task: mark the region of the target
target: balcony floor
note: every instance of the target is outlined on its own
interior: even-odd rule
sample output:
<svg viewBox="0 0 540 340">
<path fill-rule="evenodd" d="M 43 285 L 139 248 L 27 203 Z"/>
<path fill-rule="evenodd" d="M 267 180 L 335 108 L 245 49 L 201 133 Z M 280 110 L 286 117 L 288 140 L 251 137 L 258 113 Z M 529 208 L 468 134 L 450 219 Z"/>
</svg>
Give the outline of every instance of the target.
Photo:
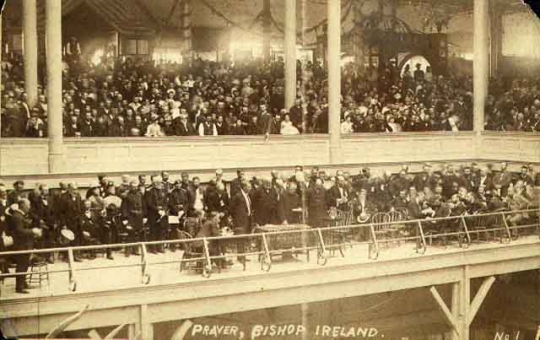
<svg viewBox="0 0 540 340">
<path fill-rule="evenodd" d="M 14 302 L 24 299 L 65 295 L 70 294 L 99 292 L 104 291 L 142 287 L 141 279 L 140 256 L 133 256 L 126 258 L 122 252 L 116 252 L 114 261 L 108 260 L 101 255 L 96 259 L 75 263 L 77 292 L 69 292 L 69 277 L 67 272 L 50 274 L 50 283 L 44 282 L 41 287 L 35 284 L 29 289 L 29 294 L 15 294 L 15 278 L 6 278 L 0 286 L 1 292 L 0 301 L 8 301 Z M 498 242 L 480 243 L 474 243 L 467 249 L 459 248 L 458 243 L 451 243 L 447 247 L 435 245 L 429 246 L 425 254 L 416 254 L 414 243 L 403 243 L 399 246 L 392 244 L 387 248 L 383 246 L 377 260 L 368 259 L 368 245 L 364 244 L 344 247 L 345 258 L 336 251 L 332 254 L 328 252 L 329 257 L 327 267 L 418 258 L 423 256 L 472 252 L 476 250 L 497 249 L 540 242 L 538 235 L 523 236 L 509 244 L 502 244 Z M 185 283 L 193 283 L 206 280 L 214 280 L 229 278 L 239 278 L 264 274 L 256 256 L 251 256 L 245 271 L 237 261 L 233 259 L 234 264 L 220 273 L 214 272 L 209 279 L 205 278 L 192 270 L 179 273 L 179 263 L 161 263 L 180 259 L 180 251 L 174 252 L 168 251 L 164 254 L 148 254 L 148 264 L 147 271 L 151 276 L 150 286 Z M 316 251 L 311 251 L 309 263 L 305 254 L 300 254 L 295 258 L 284 260 L 278 255 L 274 257 L 270 273 L 283 273 L 299 270 L 308 270 L 322 267 L 316 263 Z M 49 270 L 68 270 L 68 264 L 57 260 L 56 264 L 48 265 Z"/>
</svg>

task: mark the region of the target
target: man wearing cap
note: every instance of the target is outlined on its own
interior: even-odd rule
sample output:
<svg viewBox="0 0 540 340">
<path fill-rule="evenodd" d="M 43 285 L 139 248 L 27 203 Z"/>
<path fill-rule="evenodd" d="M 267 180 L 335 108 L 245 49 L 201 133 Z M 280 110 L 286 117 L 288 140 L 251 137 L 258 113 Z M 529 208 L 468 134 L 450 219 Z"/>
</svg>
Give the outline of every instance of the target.
<svg viewBox="0 0 540 340">
<path fill-rule="evenodd" d="M 168 204 L 168 199 L 167 194 L 163 188 L 162 178 L 159 176 L 153 177 L 153 187 L 145 193 L 145 201 L 147 209 L 147 216 L 150 233 L 150 241 L 160 241 L 164 240 L 169 227 L 167 212 Z M 157 246 L 159 247 L 150 246 L 149 250 L 154 253 L 159 252 L 164 253 L 163 245 Z"/>
</svg>

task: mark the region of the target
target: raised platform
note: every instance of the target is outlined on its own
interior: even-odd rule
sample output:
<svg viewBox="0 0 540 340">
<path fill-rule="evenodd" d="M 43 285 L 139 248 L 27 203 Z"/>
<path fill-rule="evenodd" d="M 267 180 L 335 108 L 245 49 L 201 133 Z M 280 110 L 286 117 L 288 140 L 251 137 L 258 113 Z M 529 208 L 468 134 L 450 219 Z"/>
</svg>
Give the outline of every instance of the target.
<svg viewBox="0 0 540 340">
<path fill-rule="evenodd" d="M 275 264 L 269 273 L 262 272 L 256 258 L 252 258 L 244 272 L 238 263 L 227 271 L 213 275 L 208 280 L 197 274 L 179 273 L 177 264 L 158 264 L 175 258 L 178 253 L 167 253 L 163 255 L 149 255 L 149 272 L 152 276 L 151 284 L 144 286 L 141 282 L 141 272 L 139 267 L 125 267 L 139 263 L 140 257 L 123 258 L 118 253 L 114 262 L 101 259 L 76 264 L 78 288 L 74 294 L 68 291 L 68 273 L 52 274 L 50 285 L 32 289 L 32 295 L 22 296 L 13 294 L 13 279 L 8 279 L 2 290 L 1 302 L 2 306 L 1 319 L 8 320 L 19 335 L 38 334 L 50 329 L 88 304 L 89 310 L 84 317 L 72 324 L 68 329 L 84 329 L 125 324 L 132 324 L 140 328 L 153 323 L 320 301 L 451 283 L 460 281 L 463 277 L 476 278 L 529 270 L 540 269 L 540 239 L 535 235 L 521 237 L 509 244 L 491 243 L 474 244 L 467 250 L 454 245 L 447 247 L 429 247 L 427 254 L 421 255 L 416 253 L 413 244 L 409 243 L 383 251 L 377 261 L 369 260 L 367 246 L 347 248 L 344 259 L 338 256 L 331 258 L 326 266 L 316 264 L 314 258 L 309 263 L 301 256 L 295 260 Z M 53 269 L 65 269 L 66 263 L 53 264 Z M 110 269 L 91 270 L 104 264 L 112 265 Z"/>
</svg>

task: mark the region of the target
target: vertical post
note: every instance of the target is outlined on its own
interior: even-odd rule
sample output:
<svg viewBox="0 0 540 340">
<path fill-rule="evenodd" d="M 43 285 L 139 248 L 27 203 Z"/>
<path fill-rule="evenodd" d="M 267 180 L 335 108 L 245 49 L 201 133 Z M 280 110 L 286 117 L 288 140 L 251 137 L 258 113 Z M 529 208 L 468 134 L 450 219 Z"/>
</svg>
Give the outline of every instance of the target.
<svg viewBox="0 0 540 340">
<path fill-rule="evenodd" d="M 502 45 L 503 23 L 503 18 L 501 9 L 496 2 L 490 2 L 490 42 L 490 76 L 496 76 L 498 72 L 500 64 L 500 59 L 502 55 Z"/>
<path fill-rule="evenodd" d="M 460 308 L 459 301 L 460 303 L 460 296 L 459 283 L 457 282 L 452 284 L 452 288 L 451 307 L 451 312 L 454 319 L 455 320 L 459 320 Z M 454 340 L 459 340 L 459 335 L 454 332 L 452 332 L 451 339 Z"/>
<path fill-rule="evenodd" d="M 474 0 L 474 131 L 476 135 L 480 135 L 484 130 L 484 118 L 485 104 L 488 86 L 488 71 L 489 61 L 488 40 L 489 18 L 489 4 L 488 0 Z"/>
<path fill-rule="evenodd" d="M 148 322 L 148 305 L 145 304 L 140 306 L 140 319 L 139 321 L 140 325 L 141 339 L 148 340 L 153 340 L 154 336 L 153 335 L 153 324 Z"/>
<path fill-rule="evenodd" d="M 49 149 L 49 173 L 55 173 L 60 172 L 63 155 L 63 129 L 62 86 L 62 35 L 61 22 L 62 18 L 61 7 L 62 2 L 55 0 L 46 0 L 46 39 L 47 85 L 48 107 L 48 127 Z"/>
<path fill-rule="evenodd" d="M 266 62 L 270 62 L 271 54 L 271 5 L 270 0 L 263 0 L 263 10 L 262 14 L 263 28 L 263 57 Z"/>
<path fill-rule="evenodd" d="M 27 94 L 27 101 L 30 108 L 32 108 L 36 105 L 38 96 L 38 60 L 37 29 L 37 13 L 36 0 L 23 0 L 23 18 L 24 60 L 25 90 Z"/>
<path fill-rule="evenodd" d="M 186 49 L 186 51 L 191 51 L 192 46 L 191 17 L 191 1 L 189 0 L 185 0 L 183 3 L 182 17 L 183 23 L 183 32 L 185 43 L 184 45 Z"/>
<path fill-rule="evenodd" d="M 328 1 L 328 31 L 327 35 L 328 57 L 328 84 L 329 92 L 328 96 L 329 100 L 328 118 L 330 138 L 330 160 L 331 164 L 335 164 L 339 162 L 340 124 L 341 109 L 340 105 L 341 93 L 341 69 L 340 65 L 341 59 L 341 0 L 335 1 Z"/>
<path fill-rule="evenodd" d="M 296 0 L 288 0 L 284 3 L 286 4 L 285 13 L 285 39 L 284 44 L 285 66 L 285 108 L 288 109 L 293 107 L 296 96 L 296 85 L 297 81 L 296 64 L 297 60 L 296 55 Z"/>
<path fill-rule="evenodd" d="M 0 64 L 1 66 L 4 48 L 3 39 L 3 30 L 2 17 L 0 14 Z M 2 130 L 1 118 L 2 114 L 1 112 L 2 104 L 2 97 L 0 94 L 0 138 L 1 140 Z M 1 159 L 2 159 L 1 155 L 2 153 L 0 149 L 0 176 L 2 173 L 1 166 L 2 162 Z M 2 85 L 1 72 L 0 73 L 0 90 Z"/>
<path fill-rule="evenodd" d="M 459 323 L 459 330 L 460 340 L 469 340 L 469 326 L 468 322 L 470 306 L 470 289 L 469 266 L 467 265 L 463 267 L 463 275 L 460 284 L 460 304 L 459 302 L 460 315 L 458 325 Z"/>
</svg>

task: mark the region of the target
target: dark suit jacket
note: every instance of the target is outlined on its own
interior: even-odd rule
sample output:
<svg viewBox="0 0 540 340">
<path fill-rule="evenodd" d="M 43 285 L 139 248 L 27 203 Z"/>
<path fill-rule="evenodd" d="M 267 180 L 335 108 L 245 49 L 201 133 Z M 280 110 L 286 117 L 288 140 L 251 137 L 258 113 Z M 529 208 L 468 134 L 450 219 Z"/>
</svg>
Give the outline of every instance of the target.
<svg viewBox="0 0 540 340">
<path fill-rule="evenodd" d="M 268 224 L 276 223 L 277 215 L 277 195 L 274 189 L 267 190 L 261 187 L 254 194 L 252 198 L 253 200 L 254 213 L 255 223 L 262 226 Z"/>
<path fill-rule="evenodd" d="M 13 233 L 14 245 L 14 250 L 29 250 L 33 248 L 33 241 L 34 237 L 32 231 L 32 222 L 30 216 L 24 215 L 19 211 L 13 211 L 10 220 L 11 225 L 11 229 Z"/>
<path fill-rule="evenodd" d="M 328 207 L 338 207 L 337 200 L 343 198 L 344 194 L 347 198 L 349 195 L 346 188 L 343 188 L 343 196 L 341 193 L 338 186 L 334 185 L 329 189 L 328 190 L 326 194 L 327 202 Z"/>
<path fill-rule="evenodd" d="M 251 233 L 251 215 L 249 214 L 248 205 L 249 204 L 246 200 L 242 192 L 238 192 L 232 199 L 229 207 L 231 215 L 232 215 L 235 232 L 237 234 L 247 234 Z"/>
<path fill-rule="evenodd" d="M 230 197 L 233 198 L 241 191 L 241 180 L 238 178 L 236 178 L 232 180 L 230 184 Z"/>
</svg>

